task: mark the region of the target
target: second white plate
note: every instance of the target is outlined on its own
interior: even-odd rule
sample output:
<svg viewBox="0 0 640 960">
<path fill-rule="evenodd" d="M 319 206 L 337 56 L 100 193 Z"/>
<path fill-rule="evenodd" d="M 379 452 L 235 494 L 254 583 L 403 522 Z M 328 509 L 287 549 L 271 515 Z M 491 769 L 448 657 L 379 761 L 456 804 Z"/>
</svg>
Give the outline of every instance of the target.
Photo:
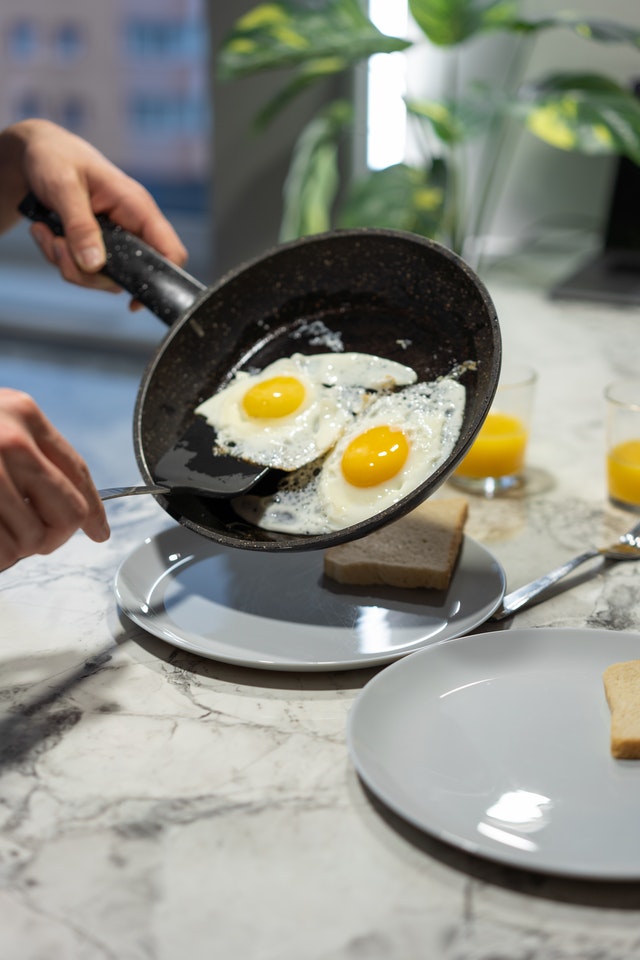
<svg viewBox="0 0 640 960">
<path fill-rule="evenodd" d="M 353 669 L 387 663 L 435 641 L 459 636 L 482 624 L 500 604 L 506 583 L 501 566 L 483 546 L 465 537 L 449 590 L 439 591 L 344 587 L 324 577 L 321 552 L 259 554 L 222 547 L 181 527 L 169 529 L 142 544 L 123 562 L 116 576 L 115 589 L 119 605 L 129 618 L 157 637 L 200 656 L 263 669 L 315 671 Z"/>
<path fill-rule="evenodd" d="M 588 879 L 640 880 L 640 834 L 637 827 L 640 804 L 640 760 L 614 760 L 609 749 L 610 714 L 603 688 L 602 672 L 609 663 L 640 658 L 640 634 L 596 629 L 562 629 L 540 628 L 477 634 L 427 648 L 384 670 L 363 689 L 350 713 L 349 745 L 354 764 L 366 784 L 394 811 L 419 828 L 462 849 L 509 865 Z"/>
</svg>

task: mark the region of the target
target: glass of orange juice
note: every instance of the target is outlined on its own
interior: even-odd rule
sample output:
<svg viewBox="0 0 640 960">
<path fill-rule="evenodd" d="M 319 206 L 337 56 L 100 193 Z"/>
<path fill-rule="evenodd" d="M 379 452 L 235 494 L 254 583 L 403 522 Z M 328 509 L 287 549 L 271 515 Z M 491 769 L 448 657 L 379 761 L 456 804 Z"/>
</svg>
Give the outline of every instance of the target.
<svg viewBox="0 0 640 960">
<path fill-rule="evenodd" d="M 609 499 L 614 505 L 640 513 L 640 379 L 634 380 L 619 380 L 605 389 L 606 413 L 607 478 Z"/>
<path fill-rule="evenodd" d="M 523 487 L 525 474 L 525 460 L 537 373 L 533 368 L 522 364 L 506 364 L 501 372 L 497 390 L 492 406 L 470 449 L 450 479 L 455 485 L 469 492 L 491 497 Z"/>
</svg>

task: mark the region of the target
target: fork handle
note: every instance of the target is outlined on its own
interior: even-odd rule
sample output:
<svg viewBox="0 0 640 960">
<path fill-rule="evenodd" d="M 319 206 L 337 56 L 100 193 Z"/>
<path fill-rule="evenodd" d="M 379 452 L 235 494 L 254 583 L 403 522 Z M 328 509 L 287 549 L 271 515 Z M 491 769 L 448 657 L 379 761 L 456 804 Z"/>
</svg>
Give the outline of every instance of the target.
<svg viewBox="0 0 640 960">
<path fill-rule="evenodd" d="M 579 566 L 589 560 L 601 555 L 601 549 L 593 548 L 568 561 L 552 571 L 521 587 L 505 596 L 501 608 L 489 618 L 493 621 L 499 621 L 509 617 L 543 593 L 549 588 L 574 570 Z"/>
<path fill-rule="evenodd" d="M 136 485 L 121 487 L 104 488 L 97 491 L 102 501 L 123 497 L 134 495 L 159 494 L 165 494 L 171 492 L 168 487 L 157 484 L 155 485 Z"/>
</svg>

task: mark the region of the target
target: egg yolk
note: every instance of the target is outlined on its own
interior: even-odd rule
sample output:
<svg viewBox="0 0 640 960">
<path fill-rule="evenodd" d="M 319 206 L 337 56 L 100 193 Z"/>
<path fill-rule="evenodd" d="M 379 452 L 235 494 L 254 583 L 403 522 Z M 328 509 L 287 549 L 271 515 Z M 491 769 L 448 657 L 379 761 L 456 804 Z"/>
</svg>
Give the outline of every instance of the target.
<svg viewBox="0 0 640 960">
<path fill-rule="evenodd" d="M 305 387 L 296 377 L 286 376 L 277 376 L 256 383 L 245 393 L 242 402 L 245 412 L 250 416 L 256 418 L 277 418 L 284 417 L 296 411 L 301 405 L 305 398 Z"/>
<path fill-rule="evenodd" d="M 403 467 L 409 452 L 409 444 L 403 432 L 386 426 L 377 426 L 361 434 L 352 440 L 344 451 L 341 463 L 343 477 L 353 486 L 363 488 L 375 486 L 396 476 Z"/>
</svg>

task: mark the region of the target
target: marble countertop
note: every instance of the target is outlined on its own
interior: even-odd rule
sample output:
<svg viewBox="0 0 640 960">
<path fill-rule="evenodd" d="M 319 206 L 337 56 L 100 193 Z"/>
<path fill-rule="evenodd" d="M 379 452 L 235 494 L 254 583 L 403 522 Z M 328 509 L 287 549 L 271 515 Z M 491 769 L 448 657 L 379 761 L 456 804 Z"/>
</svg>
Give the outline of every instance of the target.
<svg viewBox="0 0 640 960">
<path fill-rule="evenodd" d="M 119 613 L 113 592 L 114 571 L 135 546 L 173 523 L 153 501 L 141 498 L 111 504 L 112 539 L 105 545 L 91 544 L 80 534 L 53 556 L 26 560 L 0 576 L 0 670 L 2 703 L 0 751 L 0 920 L 3 960 L 208 960 L 212 957 L 254 960 L 628 960 L 640 956 L 640 883 L 589 882 L 538 875 L 485 861 L 421 834 L 386 810 L 360 783 L 348 756 L 344 729 L 353 700 L 377 669 L 322 674 L 269 672 L 201 659 L 152 637 Z M 502 563 L 511 590 L 591 545 L 605 541 L 629 528 L 634 518 L 606 502 L 603 454 L 603 388 L 610 380 L 637 372 L 640 311 L 549 301 L 537 287 L 504 275 L 488 283 L 502 324 L 505 354 L 532 363 L 540 373 L 529 458 L 531 483 L 526 497 L 484 501 L 472 497 L 467 532 L 487 546 Z M 511 626 L 572 626 L 640 630 L 640 566 L 621 564 L 604 570 L 597 565 L 574 577 L 573 586 L 514 618 Z"/>
</svg>

